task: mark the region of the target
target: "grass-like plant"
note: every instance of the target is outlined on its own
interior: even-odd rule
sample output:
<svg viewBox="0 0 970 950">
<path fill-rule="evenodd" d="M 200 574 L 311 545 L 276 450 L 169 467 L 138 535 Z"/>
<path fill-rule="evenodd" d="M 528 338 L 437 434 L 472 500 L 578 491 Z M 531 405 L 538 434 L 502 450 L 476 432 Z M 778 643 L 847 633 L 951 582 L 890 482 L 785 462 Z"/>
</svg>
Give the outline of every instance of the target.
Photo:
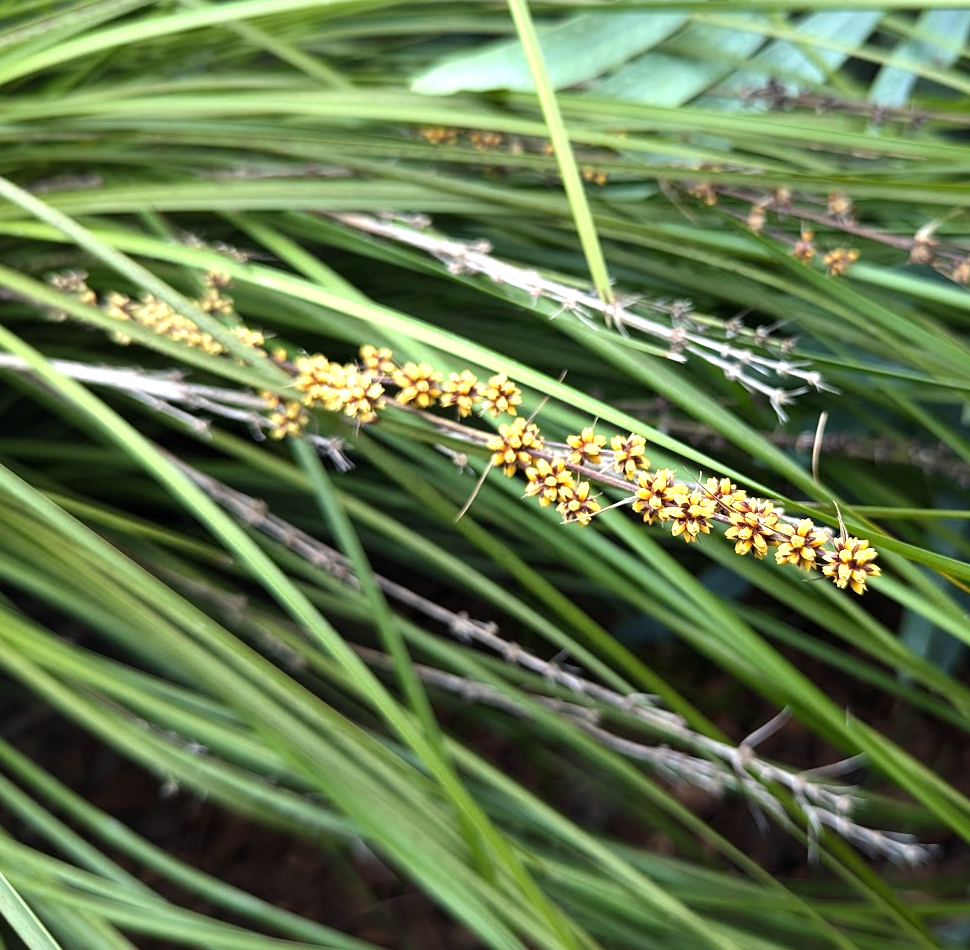
<svg viewBox="0 0 970 950">
<path fill-rule="evenodd" d="M 0 742 L 0 798 L 8 818 L 0 844 L 1 940 L 33 948 L 198 948 L 426 946 L 432 941 L 371 890 L 372 867 L 447 914 L 475 945 L 497 948 L 907 948 L 969 945 L 966 767 L 970 445 L 963 431 L 969 378 L 968 11 L 949 3 L 790 2 L 425 4 L 354 0 L 91 0 L 54 5 L 18 0 L 1 8 L 0 402 L 0 661 L 14 713 L 33 713 Z M 56 734 L 65 720 L 156 778 L 167 821 L 193 796 L 316 847 L 346 875 L 359 905 L 287 910 L 181 861 L 69 788 L 70 775 L 24 754 L 25 731 Z"/>
</svg>

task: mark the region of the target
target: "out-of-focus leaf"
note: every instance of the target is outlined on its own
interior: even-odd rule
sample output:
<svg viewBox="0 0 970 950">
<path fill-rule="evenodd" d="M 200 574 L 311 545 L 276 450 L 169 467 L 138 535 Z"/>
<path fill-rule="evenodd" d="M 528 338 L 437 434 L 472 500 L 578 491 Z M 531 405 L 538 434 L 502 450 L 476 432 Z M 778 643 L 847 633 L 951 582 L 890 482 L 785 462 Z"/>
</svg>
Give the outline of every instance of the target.
<svg viewBox="0 0 970 950">
<path fill-rule="evenodd" d="M 624 14 L 586 14 L 536 28 L 544 61 L 554 88 L 559 89 L 590 81 L 664 40 L 680 27 L 688 17 L 679 13 L 639 13 Z M 532 91 L 535 85 L 520 42 L 516 39 L 488 44 L 480 49 L 471 49 L 436 65 L 418 76 L 412 83 L 412 90 L 425 94 L 449 94 L 461 91 L 485 91 L 503 89 L 518 91 Z"/>
<path fill-rule="evenodd" d="M 917 35 L 908 38 L 897 46 L 892 58 L 893 62 L 883 66 L 870 87 L 869 98 L 880 106 L 896 107 L 905 105 L 920 74 L 920 67 L 940 68 L 951 65 L 959 59 L 960 49 L 970 31 L 970 10 L 925 10 L 917 22 Z"/>
<path fill-rule="evenodd" d="M 764 43 L 764 37 L 754 30 L 747 31 L 710 26 L 696 22 L 664 43 L 662 49 L 652 50 L 627 63 L 610 76 L 598 83 L 592 91 L 596 95 L 660 106 L 677 106 L 690 101 L 730 74 Z M 752 15 L 749 19 L 753 26 L 766 22 L 761 15 Z"/>
</svg>

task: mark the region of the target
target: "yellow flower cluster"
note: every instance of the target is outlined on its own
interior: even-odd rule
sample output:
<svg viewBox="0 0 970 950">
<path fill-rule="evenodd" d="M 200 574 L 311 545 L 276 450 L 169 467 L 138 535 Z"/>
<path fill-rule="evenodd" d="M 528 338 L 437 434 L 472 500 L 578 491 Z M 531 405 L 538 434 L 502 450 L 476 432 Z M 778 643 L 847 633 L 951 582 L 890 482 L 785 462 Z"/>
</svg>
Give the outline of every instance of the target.
<svg viewBox="0 0 970 950">
<path fill-rule="evenodd" d="M 842 535 L 834 538 L 807 518 L 791 524 L 767 500 L 750 498 L 727 478 L 708 478 L 704 484 L 689 485 L 678 480 L 671 469 L 651 470 L 644 438 L 633 433 L 608 440 L 589 427 L 559 443 L 547 443 L 534 423 L 516 415 L 522 392 L 502 373 L 483 383 L 467 370 L 446 376 L 427 363 L 396 363 L 390 350 L 364 345 L 358 362 L 339 366 L 318 355 L 296 359 L 294 385 L 301 397 L 293 404 L 272 403 L 274 435 L 297 435 L 305 422 L 301 410 L 316 406 L 342 413 L 362 423 L 371 422 L 388 403 L 421 410 L 439 407 L 456 409 L 459 420 L 469 417 L 476 405 L 493 415 L 515 416 L 492 436 L 458 423 L 462 435 L 483 445 L 491 454 L 491 464 L 511 478 L 523 471 L 526 481 L 525 496 L 536 498 L 542 507 L 554 507 L 565 521 L 588 525 L 602 509 L 591 489 L 596 480 L 618 490 L 629 483 L 631 493 L 625 499 L 647 524 L 668 524 L 672 535 L 692 544 L 710 532 L 715 521 L 726 525 L 725 538 L 734 542 L 735 553 L 762 559 L 773 549 L 777 564 L 790 564 L 808 571 L 818 569 L 840 587 L 864 593 L 867 580 L 880 574 L 870 542 Z M 393 399 L 384 389 L 394 390 Z"/>
<path fill-rule="evenodd" d="M 460 418 L 468 417 L 476 405 L 493 416 L 501 414 L 516 415 L 516 408 L 521 402 L 521 391 L 502 373 L 482 383 L 471 372 L 453 373 L 446 378 L 427 363 L 408 362 L 399 367 L 388 349 L 365 345 L 359 349 L 360 362 L 341 364 L 332 362 L 320 354 L 298 357 L 292 365 L 295 370 L 293 384 L 299 395 L 298 400 L 307 408 L 321 407 L 329 411 L 342 413 L 361 423 L 374 422 L 378 412 L 386 407 L 386 387 L 393 387 L 396 391 L 392 400 L 398 405 L 424 410 L 436 407 L 455 407 Z"/>
<path fill-rule="evenodd" d="M 776 562 L 811 570 L 818 568 L 839 587 L 863 593 L 868 580 L 881 574 L 868 541 L 841 534 L 834 538 L 807 518 L 791 525 L 767 500 L 750 498 L 727 478 L 708 478 L 704 484 L 689 485 L 677 480 L 672 469 L 651 470 L 644 437 L 633 433 L 608 440 L 589 427 L 559 443 L 547 443 L 534 423 L 516 415 L 523 398 L 520 389 L 503 373 L 482 382 L 468 370 L 446 376 L 427 363 L 396 363 L 390 350 L 367 345 L 360 348 L 358 361 L 340 365 L 319 354 L 299 356 L 291 362 L 283 350 L 273 352 L 272 360 L 291 374 L 295 398 L 283 399 L 271 392 L 262 393 L 267 407 L 266 423 L 272 438 L 301 437 L 310 420 L 309 410 L 317 408 L 345 415 L 359 424 L 372 423 L 388 405 L 421 412 L 437 407 L 455 409 L 459 421 L 448 425 L 451 431 L 488 449 L 492 464 L 510 478 L 523 471 L 526 480 L 525 497 L 536 497 L 542 507 L 554 506 L 564 521 L 587 526 L 602 509 L 591 489 L 594 481 L 628 493 L 623 500 L 649 524 L 669 524 L 671 534 L 691 544 L 710 532 L 714 521 L 727 525 L 725 536 L 740 556 L 751 552 L 760 560 L 773 548 Z M 98 304 L 122 322 L 130 320 L 176 340 L 214 354 L 226 352 L 217 341 L 161 301 L 147 295 L 136 301 L 115 292 L 99 301 L 83 273 L 75 272 L 54 279 L 55 286 L 89 304 Z M 217 275 L 210 276 L 202 304 L 211 313 L 229 313 L 232 302 L 221 293 L 227 284 Z M 462 423 L 476 407 L 484 413 L 514 417 L 492 436 Z M 262 334 L 239 326 L 235 331 L 244 343 L 259 349 L 265 343 Z"/>
<path fill-rule="evenodd" d="M 75 297 L 83 303 L 98 306 L 120 323 L 132 322 L 172 340 L 214 355 L 226 355 L 226 348 L 210 334 L 200 329 L 194 322 L 151 294 L 145 294 L 137 299 L 113 291 L 100 298 L 86 283 L 88 275 L 81 271 L 73 271 L 66 274 L 53 275 L 50 280 L 52 286 Z M 195 303 L 203 310 L 214 315 L 224 316 L 232 313 L 233 300 L 224 293 L 230 280 L 224 275 L 213 272 L 204 275 L 204 293 Z M 265 341 L 262 333 L 243 326 L 235 326 L 233 331 L 245 345 L 261 351 Z M 112 335 L 115 342 L 127 346 L 132 340 L 131 336 L 120 329 Z"/>
<path fill-rule="evenodd" d="M 536 498 L 542 507 L 554 507 L 565 521 L 588 525 L 602 509 L 591 489 L 596 480 L 613 488 L 631 487 L 626 500 L 647 524 L 668 524 L 672 535 L 693 544 L 718 521 L 726 526 L 725 539 L 734 542 L 735 553 L 762 559 L 773 549 L 776 562 L 810 571 L 818 569 L 840 587 L 864 593 L 867 580 L 880 574 L 870 542 L 828 532 L 807 519 L 793 523 L 776 510 L 770 501 L 749 497 L 727 478 L 708 478 L 704 484 L 688 485 L 678 480 L 671 469 L 651 470 L 643 437 L 633 433 L 608 440 L 589 427 L 559 443 L 547 443 L 535 423 L 517 416 L 491 436 L 459 424 L 462 435 L 487 447 L 492 465 L 511 478 L 523 471 L 526 481 L 525 496 Z M 396 390 L 393 403 L 423 410 L 433 407 L 456 408 L 459 419 L 465 419 L 477 405 L 494 415 L 516 416 L 522 392 L 502 373 L 481 384 L 468 370 L 446 376 L 426 363 L 395 364 L 390 350 L 362 346 L 359 363 L 336 368 L 323 357 L 307 357 L 297 361 L 295 382 L 304 406 L 319 405 L 368 422 L 386 405 L 384 385 Z M 347 385 L 348 378 L 358 382 L 355 391 Z"/>
</svg>

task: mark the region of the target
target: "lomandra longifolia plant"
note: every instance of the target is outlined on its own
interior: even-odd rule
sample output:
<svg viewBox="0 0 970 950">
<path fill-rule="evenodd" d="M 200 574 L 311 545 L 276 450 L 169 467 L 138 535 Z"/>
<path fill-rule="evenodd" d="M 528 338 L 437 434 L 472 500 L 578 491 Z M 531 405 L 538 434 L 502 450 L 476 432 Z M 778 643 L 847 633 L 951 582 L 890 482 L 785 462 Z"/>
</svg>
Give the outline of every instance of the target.
<svg viewBox="0 0 970 950">
<path fill-rule="evenodd" d="M 870 542 L 787 516 L 769 500 L 750 497 L 727 477 L 714 476 L 692 483 L 677 478 L 673 470 L 651 468 L 645 438 L 635 433 L 606 437 L 589 426 L 559 442 L 544 439 L 537 422 L 542 406 L 532 407 L 528 418 L 521 389 L 502 372 L 481 380 L 468 370 L 444 374 L 427 363 L 397 362 L 389 348 L 363 343 L 357 360 L 339 364 L 320 354 L 294 353 L 269 346 L 263 334 L 234 321 L 229 277 L 213 272 L 205 276 L 203 294 L 196 302 L 203 311 L 229 318 L 234 337 L 284 371 L 292 381 L 277 392 L 245 393 L 132 371 L 57 363 L 64 372 L 103 386 L 122 388 L 181 418 L 194 419 L 178 405 L 246 422 L 255 434 L 276 440 L 307 439 L 341 471 L 350 471 L 343 439 L 312 434 L 314 413 L 323 412 L 345 419 L 348 440 L 362 427 L 379 426 L 386 413 L 406 412 L 465 450 L 465 459 L 476 454 L 485 460 L 482 479 L 491 471 L 523 481 L 522 502 L 556 510 L 565 531 L 586 528 L 603 517 L 620 517 L 626 507 L 646 525 L 666 527 L 673 537 L 695 544 L 719 523 L 737 555 L 763 559 L 771 553 L 776 564 L 793 567 L 861 595 L 880 573 Z M 661 709 L 648 697 L 616 693 L 502 638 L 492 626 L 445 610 L 384 577 L 378 579 L 387 594 L 443 624 L 456 639 L 479 644 L 582 697 L 619 709 L 710 758 L 630 741 L 597 724 L 585 708 L 555 699 L 551 706 L 606 746 L 648 764 L 669 779 L 693 784 L 714 795 L 737 790 L 785 825 L 789 818 L 769 789 L 773 783 L 789 789 L 806 819 L 812 843 L 826 826 L 872 855 L 883 855 L 902 865 L 924 862 L 932 851 L 905 834 L 868 829 L 850 817 L 858 801 L 850 788 L 832 782 L 826 768 L 811 779 L 758 758 L 754 747 L 788 720 L 784 713 L 736 747 L 694 732 L 680 716 Z M 136 299 L 112 291 L 101 297 L 89 287 L 85 273 L 55 274 L 52 284 L 83 302 L 100 307 L 118 323 L 112 339 L 125 346 L 132 341 L 125 324 L 134 324 L 215 356 L 229 359 L 226 348 L 192 321 L 153 296 Z M 234 515 L 347 581 L 347 559 L 270 514 L 258 502 L 173 459 L 203 489 Z M 419 673 L 426 682 L 490 705 L 519 711 L 517 706 L 483 685 L 424 667 Z M 474 423 L 494 419 L 491 431 Z M 834 766 L 833 778 L 851 762 Z"/>
</svg>

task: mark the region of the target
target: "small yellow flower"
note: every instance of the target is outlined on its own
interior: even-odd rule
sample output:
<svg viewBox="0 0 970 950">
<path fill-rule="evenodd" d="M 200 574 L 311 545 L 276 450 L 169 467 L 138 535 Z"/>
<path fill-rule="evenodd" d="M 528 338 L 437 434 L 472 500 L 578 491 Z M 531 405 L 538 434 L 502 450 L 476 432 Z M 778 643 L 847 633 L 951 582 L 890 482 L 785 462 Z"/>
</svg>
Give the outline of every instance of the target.
<svg viewBox="0 0 970 950">
<path fill-rule="evenodd" d="M 848 223 L 853 219 L 854 213 L 854 209 L 852 201 L 846 194 L 838 192 L 833 192 L 828 195 L 826 211 L 829 216 L 836 218 L 844 223 Z"/>
<path fill-rule="evenodd" d="M 700 489 L 695 489 L 690 492 L 676 495 L 673 503 L 662 509 L 660 514 L 661 520 L 673 519 L 674 523 L 670 531 L 674 537 L 682 536 L 687 544 L 696 541 L 701 533 L 710 534 L 710 521 L 717 509 L 717 504 L 710 496 Z"/>
<path fill-rule="evenodd" d="M 735 552 L 739 555 L 744 555 L 753 550 L 756 558 L 761 559 L 766 555 L 768 548 L 777 529 L 778 517 L 771 502 L 754 499 L 746 499 L 736 503 L 735 507 L 729 514 L 731 525 L 724 534 L 727 539 L 736 541 Z"/>
<path fill-rule="evenodd" d="M 355 364 L 347 364 L 340 368 L 339 383 L 324 400 L 325 407 L 331 411 L 340 411 L 361 423 L 368 423 L 374 421 L 377 412 L 385 406 L 383 386 L 376 382 L 369 373 L 362 373 Z"/>
<path fill-rule="evenodd" d="M 469 133 L 469 141 L 473 147 L 479 150 L 489 150 L 498 148 L 502 144 L 503 138 L 500 133 L 489 131 L 474 130 Z"/>
<path fill-rule="evenodd" d="M 458 134 L 456 129 L 442 126 L 424 126 L 419 129 L 419 135 L 426 141 L 433 145 L 445 144 L 450 145 L 454 144 L 457 140 Z"/>
<path fill-rule="evenodd" d="M 335 370 L 339 371 L 340 367 L 330 362 L 327 358 L 320 354 L 298 357 L 295 361 L 297 373 L 294 380 L 294 386 L 302 394 L 301 399 L 306 406 L 311 407 L 319 403 L 323 403 L 334 386 L 333 378 Z"/>
<path fill-rule="evenodd" d="M 689 188 L 687 193 L 691 196 L 700 200 L 707 206 L 712 207 L 718 203 L 718 195 L 714 186 L 710 183 L 698 183 Z"/>
<path fill-rule="evenodd" d="M 747 226 L 754 234 L 759 234 L 763 231 L 766 221 L 766 204 L 757 204 L 753 205 L 747 216 L 746 221 Z"/>
<path fill-rule="evenodd" d="M 565 522 L 577 522 L 583 525 L 588 525 L 593 517 L 600 509 L 599 503 L 593 498 L 589 497 L 591 486 L 589 481 L 581 481 L 575 486 L 563 486 L 559 492 L 561 500 L 557 507 L 558 513 L 562 515 Z"/>
<path fill-rule="evenodd" d="M 567 460 L 570 464 L 579 465 L 597 464 L 600 460 L 600 449 L 606 443 L 606 438 L 595 434 L 592 427 L 583 428 L 581 435 L 569 435 L 566 440 L 567 444 L 573 451 L 568 455 Z"/>
<path fill-rule="evenodd" d="M 233 311 L 234 300 L 224 292 L 231 284 L 231 279 L 229 275 L 216 272 L 209 272 L 203 277 L 205 288 L 202 296 L 197 302 L 201 309 L 208 313 L 220 315 L 227 315 Z"/>
<path fill-rule="evenodd" d="M 781 522 L 777 527 L 778 532 L 788 539 L 781 543 L 775 553 L 777 564 L 789 563 L 809 571 L 817 566 L 816 551 L 823 546 L 827 539 L 826 532 L 816 529 L 811 519 L 802 519 L 796 527 Z"/>
<path fill-rule="evenodd" d="M 637 489 L 634 494 L 633 511 L 643 514 L 643 520 L 648 524 L 653 524 L 656 519 L 665 520 L 662 513 L 665 508 L 677 504 L 677 497 L 685 492 L 683 488 L 674 482 L 674 471 L 667 469 L 662 469 L 654 473 L 642 472 L 637 476 Z"/>
<path fill-rule="evenodd" d="M 792 256 L 807 265 L 815 256 L 817 252 L 814 242 L 814 232 L 810 229 L 806 227 L 802 227 L 799 240 L 795 242 L 792 251 Z"/>
<path fill-rule="evenodd" d="M 538 427 L 522 418 L 518 418 L 509 424 L 504 424 L 499 427 L 499 434 L 487 441 L 486 447 L 494 453 L 492 459 L 494 465 L 502 469 L 507 476 L 512 477 L 520 467 L 525 468 L 533 462 L 532 452 L 541 450 L 543 443 Z"/>
<path fill-rule="evenodd" d="M 459 374 L 451 373 L 448 378 L 441 383 L 441 390 L 440 405 L 445 408 L 453 406 L 457 407 L 459 417 L 464 418 L 470 415 L 475 401 L 478 397 L 478 382 L 476 377 L 466 370 Z"/>
<path fill-rule="evenodd" d="M 436 385 L 442 378 L 442 374 L 434 370 L 432 366 L 425 362 L 418 364 L 409 362 L 393 372 L 393 382 L 400 388 L 394 399 L 401 404 L 412 403 L 419 408 L 425 409 L 435 405 L 442 390 Z"/>
<path fill-rule="evenodd" d="M 397 368 L 392 359 L 392 351 L 388 348 L 377 348 L 372 345 L 366 344 L 360 347 L 359 354 L 365 370 L 376 377 L 383 375 L 391 376 Z"/>
<path fill-rule="evenodd" d="M 265 337 L 262 332 L 250 329 L 241 325 L 234 328 L 233 332 L 240 340 L 246 346 L 257 350 L 261 350 L 265 344 Z"/>
<path fill-rule="evenodd" d="M 288 436 L 295 437 L 300 435 L 309 421 L 309 415 L 305 410 L 302 403 L 296 400 L 284 401 L 274 394 L 269 392 L 263 392 L 263 396 L 271 410 L 268 416 L 270 425 L 269 436 L 275 440 L 280 440 Z"/>
<path fill-rule="evenodd" d="M 551 462 L 539 457 L 533 467 L 529 467 L 526 471 L 528 482 L 525 492 L 527 498 L 538 494 L 541 507 L 570 500 L 571 494 L 575 487 L 573 473 L 565 468 L 565 463 L 561 458 Z"/>
<path fill-rule="evenodd" d="M 782 213 L 788 213 L 791 209 L 792 194 L 790 189 L 786 187 L 778 187 L 772 194 L 770 204 L 772 208 Z"/>
<path fill-rule="evenodd" d="M 705 484 L 706 493 L 724 510 L 729 512 L 734 510 L 737 503 L 743 501 L 746 497 L 746 492 L 739 488 L 726 477 L 719 478 L 709 477 Z"/>
<path fill-rule="evenodd" d="M 848 272 L 849 266 L 860 258 L 860 252 L 855 248 L 837 248 L 825 254 L 823 261 L 827 268 L 830 276 L 843 276 Z"/>
<path fill-rule="evenodd" d="M 487 383 L 479 386 L 479 391 L 484 407 L 493 416 L 503 413 L 516 416 L 516 406 L 522 403 L 522 393 L 515 384 L 508 379 L 505 373 L 495 375 L 489 379 Z"/>
<path fill-rule="evenodd" d="M 632 481 L 636 474 L 638 469 L 649 470 L 650 462 L 645 454 L 646 440 L 641 436 L 632 433 L 625 439 L 617 435 L 611 439 L 610 444 L 613 455 L 611 468 L 626 479 Z"/>
<path fill-rule="evenodd" d="M 51 275 L 49 281 L 54 288 L 74 297 L 84 304 L 93 305 L 97 303 L 97 294 L 87 284 L 88 272 L 81 270 L 74 270 L 63 273 Z"/>
<path fill-rule="evenodd" d="M 867 578 L 880 576 L 882 570 L 873 562 L 878 555 L 876 551 L 869 546 L 869 541 L 846 536 L 835 538 L 833 544 L 834 552 L 825 552 L 825 562 L 822 567 L 822 572 L 826 577 L 831 577 L 839 588 L 851 587 L 854 592 L 860 595 L 865 592 Z"/>
</svg>

